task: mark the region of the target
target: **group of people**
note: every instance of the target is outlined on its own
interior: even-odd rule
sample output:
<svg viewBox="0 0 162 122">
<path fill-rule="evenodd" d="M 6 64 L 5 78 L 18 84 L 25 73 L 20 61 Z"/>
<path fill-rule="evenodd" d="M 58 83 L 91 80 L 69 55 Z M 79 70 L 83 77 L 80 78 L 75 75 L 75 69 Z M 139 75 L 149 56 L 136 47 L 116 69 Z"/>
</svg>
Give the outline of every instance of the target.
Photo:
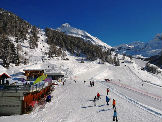
<svg viewBox="0 0 162 122">
<path fill-rule="evenodd" d="M 91 87 L 94 86 L 94 81 L 90 81 L 90 85 Z"/>
<path fill-rule="evenodd" d="M 113 104 L 112 102 L 114 112 L 113 117 L 113 121 L 119 122 L 118 121 L 117 116 L 116 105 L 116 101 L 117 100 L 113 99 Z M 108 96 L 109 92 L 109 88 L 107 88 L 107 93 L 106 100 L 108 106 L 109 104 L 110 98 Z"/>
<path fill-rule="evenodd" d="M 117 115 L 116 104 L 116 100 L 114 98 L 112 104 L 114 112 L 113 117 L 113 121 L 114 121 L 118 122 Z M 101 93 L 97 93 L 97 98 L 95 95 L 93 102 L 94 100 L 94 106 L 96 106 L 96 100 L 97 100 L 101 99 L 100 94 Z M 107 90 L 106 101 L 107 105 L 109 105 L 110 99 L 108 96 L 110 90 L 109 89 L 108 87 Z"/>
<path fill-rule="evenodd" d="M 94 100 L 94 106 L 96 106 L 96 100 L 102 99 L 101 98 L 99 93 L 97 93 L 97 98 L 95 95 L 93 102 Z"/>
</svg>

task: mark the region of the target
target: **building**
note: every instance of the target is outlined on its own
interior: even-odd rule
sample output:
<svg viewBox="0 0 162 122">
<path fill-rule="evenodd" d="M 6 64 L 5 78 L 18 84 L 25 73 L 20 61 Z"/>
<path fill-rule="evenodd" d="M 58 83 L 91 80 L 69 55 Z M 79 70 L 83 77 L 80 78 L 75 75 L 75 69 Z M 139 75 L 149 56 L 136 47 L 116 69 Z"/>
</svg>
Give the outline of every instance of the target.
<svg viewBox="0 0 162 122">
<path fill-rule="evenodd" d="M 64 77 L 64 73 L 60 72 L 55 73 L 53 72 L 47 72 L 44 74 L 47 74 L 47 78 L 51 78 L 53 80 L 59 80 L 59 78 L 63 78 Z"/>
<path fill-rule="evenodd" d="M 0 85 L 9 84 L 8 80 L 5 79 L 9 78 L 11 77 L 7 74 L 5 73 L 4 73 L 0 75 Z"/>
<path fill-rule="evenodd" d="M 33 89 L 29 86 L 12 86 L 8 85 L 10 86 L 5 87 L 2 89 L 0 89 L 0 116 L 5 115 L 11 115 L 24 114 L 30 112 L 34 106 L 33 103 L 35 103 L 41 99 L 43 95 L 43 97 L 48 94 L 51 90 L 51 86 L 42 86 L 36 89 Z"/>
<path fill-rule="evenodd" d="M 32 109 L 33 108 L 35 103 L 39 102 L 41 99 L 42 98 L 46 96 L 50 93 L 52 89 L 52 85 L 50 83 L 46 82 L 35 84 L 36 85 L 29 84 L 23 83 L 25 84 L 7 84 L 7 78 L 10 78 L 10 76 L 5 73 L 4 73 L 0 75 L 0 116 L 3 115 L 13 115 L 29 113 Z M 43 75 L 44 74 L 44 70 L 42 69 L 24 69 L 25 73 L 24 73 L 27 78 L 27 80 L 31 80 L 34 78 L 36 78 Z M 18 77 L 17 77 L 15 78 L 20 78 Z"/>
<path fill-rule="evenodd" d="M 42 76 L 44 73 L 44 69 L 24 69 L 23 71 L 25 72 L 26 80 L 30 80 L 28 81 L 33 80 L 34 80 L 40 76 Z"/>
</svg>

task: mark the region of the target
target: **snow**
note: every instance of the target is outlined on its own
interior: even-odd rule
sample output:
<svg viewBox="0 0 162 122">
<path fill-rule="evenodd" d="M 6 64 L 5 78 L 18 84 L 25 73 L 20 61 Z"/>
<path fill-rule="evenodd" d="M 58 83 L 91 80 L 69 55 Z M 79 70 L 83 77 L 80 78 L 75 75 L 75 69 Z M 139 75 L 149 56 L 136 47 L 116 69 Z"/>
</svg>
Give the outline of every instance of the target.
<svg viewBox="0 0 162 122">
<path fill-rule="evenodd" d="M 126 57 L 125 63 L 121 63 L 121 66 L 114 66 L 107 63 L 103 64 L 100 64 L 96 61 L 91 62 L 86 60 L 84 64 L 79 61 L 83 57 L 75 57 L 68 54 L 67 58 L 69 58 L 68 62 L 57 57 L 53 59 L 42 62 L 32 62 L 28 65 L 15 66 L 3 70 L 8 72 L 11 75 L 17 73 L 21 71 L 25 68 L 47 68 L 48 66 L 55 71 L 63 71 L 67 76 L 66 80 L 65 85 L 59 84 L 52 93 L 52 100 L 50 103 L 46 103 L 45 106 L 40 106 L 36 107 L 34 111 L 29 114 L 9 116 L 4 116 L 0 117 L 0 122 L 21 122 L 19 121 L 28 122 L 91 122 L 112 122 L 113 111 L 112 106 L 112 99 L 115 99 L 117 103 L 116 108 L 117 106 L 118 119 L 122 122 L 162 122 L 162 94 L 161 96 L 162 87 L 156 85 L 162 85 L 162 75 L 153 74 L 155 75 L 139 69 L 146 63 L 140 60 L 133 59 L 132 64 Z M 109 97 L 111 98 L 109 107 L 107 106 L 105 101 L 106 91 L 107 88 L 110 88 Z M 96 102 L 96 106 L 94 106 L 93 99 L 98 91 L 101 95 L 101 99 Z M 95 82 L 95 87 L 90 87 L 89 82 L 90 80 Z M 150 81 L 152 84 L 145 82 L 142 82 L 146 80 Z M 107 82 L 103 79 L 110 79 L 110 82 Z M 84 84 L 83 80 L 86 80 L 86 83 Z M 76 83 L 73 81 L 76 80 Z"/>
<path fill-rule="evenodd" d="M 85 41 L 90 42 L 95 45 L 98 45 L 103 46 L 101 47 L 108 49 L 106 48 L 110 48 L 112 47 L 103 42 L 99 39 L 98 38 L 93 36 L 86 32 L 86 31 L 75 28 L 71 26 L 67 23 L 63 24 L 62 25 L 62 26 L 56 29 L 59 30 L 57 31 L 63 32 L 68 35 L 74 36 L 75 37 L 79 37 L 85 40 Z"/>
</svg>

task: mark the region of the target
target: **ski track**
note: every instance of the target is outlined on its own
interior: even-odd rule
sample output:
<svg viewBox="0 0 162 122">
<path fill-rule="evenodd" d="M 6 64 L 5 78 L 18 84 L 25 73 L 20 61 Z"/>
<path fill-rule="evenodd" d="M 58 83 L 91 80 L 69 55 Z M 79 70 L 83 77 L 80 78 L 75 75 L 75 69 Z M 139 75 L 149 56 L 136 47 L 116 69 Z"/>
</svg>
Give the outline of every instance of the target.
<svg viewBox="0 0 162 122">
<path fill-rule="evenodd" d="M 137 92 L 141 94 L 155 99 L 155 100 L 162 101 L 162 97 L 160 96 L 154 95 L 156 94 L 149 93 L 145 91 L 135 88 L 132 87 L 125 84 L 120 83 L 118 82 L 112 81 L 108 81 L 108 83 L 111 83 L 119 86 L 132 91 L 135 92 Z"/>
<path fill-rule="evenodd" d="M 155 108 L 150 107 L 135 100 L 123 94 L 116 89 L 111 87 L 111 86 L 107 84 L 103 84 L 101 81 L 102 84 L 109 87 L 112 92 L 113 90 L 113 94 L 114 93 L 120 97 L 127 100 L 132 103 L 136 105 L 142 109 L 144 109 L 146 111 L 151 112 L 149 113 L 154 114 L 161 118 L 162 118 L 162 111 L 154 109 Z M 116 83 L 112 83 L 114 84 L 116 85 Z M 109 82 L 111 83 L 113 82 Z"/>
</svg>

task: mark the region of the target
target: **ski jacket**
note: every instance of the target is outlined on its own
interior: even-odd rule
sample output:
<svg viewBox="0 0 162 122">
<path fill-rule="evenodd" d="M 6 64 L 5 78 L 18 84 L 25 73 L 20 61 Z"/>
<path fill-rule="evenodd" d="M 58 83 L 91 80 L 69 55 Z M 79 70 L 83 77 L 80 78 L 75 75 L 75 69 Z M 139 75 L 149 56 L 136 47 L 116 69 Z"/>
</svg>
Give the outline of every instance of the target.
<svg viewBox="0 0 162 122">
<path fill-rule="evenodd" d="M 107 89 L 107 92 L 109 92 L 109 89 Z"/>
<path fill-rule="evenodd" d="M 50 100 L 51 98 L 50 94 L 49 96 L 48 94 L 47 99 Z"/>
<path fill-rule="evenodd" d="M 113 104 L 111 105 L 116 105 L 116 101 L 114 100 L 113 99 Z"/>
<path fill-rule="evenodd" d="M 114 111 L 114 115 L 112 116 L 117 117 L 117 113 L 118 112 Z"/>
<path fill-rule="evenodd" d="M 109 102 L 110 100 L 107 95 L 106 97 L 106 102 Z"/>
<path fill-rule="evenodd" d="M 97 93 L 97 97 L 100 97 L 100 95 L 101 94 Z"/>
</svg>

